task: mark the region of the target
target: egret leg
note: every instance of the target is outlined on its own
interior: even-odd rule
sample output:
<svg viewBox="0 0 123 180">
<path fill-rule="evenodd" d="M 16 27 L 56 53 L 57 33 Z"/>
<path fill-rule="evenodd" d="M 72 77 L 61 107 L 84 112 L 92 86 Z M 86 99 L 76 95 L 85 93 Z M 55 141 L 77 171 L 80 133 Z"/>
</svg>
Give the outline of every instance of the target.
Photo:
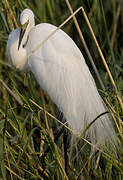
<svg viewBox="0 0 123 180">
<path fill-rule="evenodd" d="M 64 129 L 63 133 L 63 137 L 64 151 L 64 161 L 65 171 L 67 175 L 67 173 L 68 159 L 67 152 L 68 147 L 67 138 L 68 134 L 67 129 L 66 130 L 64 126 L 63 129 Z"/>
<path fill-rule="evenodd" d="M 61 130 L 59 132 L 56 137 L 57 138 L 59 138 L 62 134 L 63 132 L 63 137 L 64 151 L 64 162 L 65 172 L 67 173 L 68 158 L 67 153 L 68 144 L 67 141 L 68 132 L 66 128 L 63 126 L 62 126 Z M 59 115 L 58 119 L 63 123 L 66 124 L 66 121 L 62 112 L 60 112 Z"/>
<path fill-rule="evenodd" d="M 58 133 L 55 135 L 54 142 L 56 143 L 62 134 L 63 134 L 63 138 L 64 150 L 64 162 L 66 163 L 64 163 L 66 174 L 67 172 L 68 159 L 67 152 L 68 145 L 67 142 L 67 134 L 68 136 L 67 129 L 63 126 L 62 126 Z M 58 119 L 63 123 L 66 123 L 66 121 L 63 117 L 63 113 L 60 112 Z M 44 163 L 44 159 L 49 151 L 50 151 L 50 147 L 48 147 L 41 158 Z"/>
</svg>

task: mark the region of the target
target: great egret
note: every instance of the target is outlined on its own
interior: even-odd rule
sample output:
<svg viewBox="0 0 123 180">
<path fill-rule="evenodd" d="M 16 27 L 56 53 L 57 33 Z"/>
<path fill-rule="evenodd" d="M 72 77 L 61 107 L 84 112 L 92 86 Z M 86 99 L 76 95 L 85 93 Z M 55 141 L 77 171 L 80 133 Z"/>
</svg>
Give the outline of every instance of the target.
<svg viewBox="0 0 123 180">
<path fill-rule="evenodd" d="M 8 59 L 11 64 L 15 67 L 23 61 L 23 62 L 19 68 L 21 70 L 31 69 L 42 89 L 47 92 L 47 93 L 58 107 L 63 114 L 70 128 L 71 128 L 76 132 L 81 134 L 87 126 L 90 123 L 99 115 L 104 112 L 107 111 L 103 101 L 98 92 L 96 87 L 95 82 L 86 64 L 83 56 L 79 49 L 74 42 L 65 32 L 60 29 L 49 39 L 45 43 L 45 44 L 32 54 L 27 62 L 27 56 L 32 50 L 38 46 L 40 42 L 47 38 L 47 36 L 51 33 L 57 28 L 53 25 L 45 23 L 42 23 L 35 26 L 34 15 L 32 11 L 26 8 L 20 15 L 20 22 L 22 26 L 14 30 L 9 36 L 7 44 L 7 49 Z M 93 144 L 103 144 L 107 143 L 114 148 L 116 144 L 116 135 L 110 120 L 109 116 L 106 114 L 102 116 L 91 125 L 86 132 L 86 137 L 88 136 Z"/>
</svg>

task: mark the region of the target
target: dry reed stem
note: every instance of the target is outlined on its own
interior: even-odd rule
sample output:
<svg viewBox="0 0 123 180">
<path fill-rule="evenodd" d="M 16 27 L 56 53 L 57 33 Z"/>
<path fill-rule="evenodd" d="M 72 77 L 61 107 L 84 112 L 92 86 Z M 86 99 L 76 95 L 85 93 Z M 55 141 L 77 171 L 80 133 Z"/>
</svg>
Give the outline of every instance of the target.
<svg viewBox="0 0 123 180">
<path fill-rule="evenodd" d="M 115 37 L 117 28 L 117 22 L 118 22 L 121 10 L 122 0 L 120 0 L 118 6 L 115 20 L 114 25 L 113 32 L 111 40 L 111 46 L 113 49 L 114 41 Z"/>
<path fill-rule="evenodd" d="M 50 117 L 58 122 L 71 132 L 76 136 L 79 138 L 80 138 L 90 145 L 91 146 L 96 149 L 101 153 L 103 154 L 110 159 L 112 159 L 112 157 L 106 153 L 104 152 L 99 148 L 95 145 L 91 143 L 80 135 L 70 128 L 56 118 L 48 112 L 45 110 L 35 102 L 31 99 L 29 99 L 30 102 L 37 107 L 37 108 L 45 113 Z M 123 164 L 118 162 L 118 160 L 114 159 L 112 160 L 118 164 L 123 167 Z"/>
<path fill-rule="evenodd" d="M 38 167 L 43 174 L 49 179 L 50 179 L 50 178 L 46 171 L 44 171 L 44 170 L 38 163 Z M 41 176 L 41 180 L 45 180 L 42 178 Z"/>
<path fill-rule="evenodd" d="M 22 178 L 12 170 L 8 167 L 6 165 L 6 168 L 8 171 L 19 179 L 22 180 Z"/>
<path fill-rule="evenodd" d="M 117 10 L 116 16 L 114 24 L 113 31 L 111 39 L 111 48 L 113 49 L 115 37 L 117 29 L 117 25 L 120 15 L 121 10 L 122 0 L 120 0 L 118 5 Z M 111 60 L 111 54 L 108 59 L 109 63 Z M 111 32 L 111 31 L 110 30 L 110 32 Z"/>
<path fill-rule="evenodd" d="M 108 66 L 105 59 L 101 49 L 97 41 L 94 33 L 90 23 L 86 14 L 83 7 L 81 9 L 85 19 L 88 25 L 90 31 L 94 40 L 96 45 L 101 58 L 105 67 L 110 79 L 112 84 L 114 88 L 118 99 L 122 110 L 123 110 L 123 104 L 121 98 L 120 98 L 118 90 L 114 80 Z"/>
<path fill-rule="evenodd" d="M 113 118 L 117 128 L 121 136 L 122 137 L 123 137 L 122 130 L 123 129 L 120 130 L 119 126 L 116 119 L 114 114 L 116 114 L 115 110 L 113 108 L 109 102 L 107 98 L 104 98 L 106 103 L 110 109 L 110 114 L 111 112 L 112 118 Z M 122 119 L 121 121 L 120 117 L 118 117 L 119 122 L 122 124 L 123 124 Z"/>
<path fill-rule="evenodd" d="M 98 80 L 103 91 L 105 91 L 106 90 L 101 78 L 99 73 L 96 67 L 93 59 L 88 48 L 84 38 L 81 30 L 77 20 L 75 16 L 76 15 L 73 15 L 73 9 L 72 8 L 69 2 L 69 0 L 66 0 L 66 3 L 70 11 L 73 16 L 73 19 L 74 22 L 77 30 L 79 34 L 81 40 L 85 49 L 89 59 L 94 70 Z"/>
<path fill-rule="evenodd" d="M 23 101 L 21 99 L 19 95 L 18 97 L 18 94 L 12 92 L 12 90 L 4 83 L 2 79 L 0 79 L 1 84 L 6 88 L 8 92 L 12 95 L 21 106 L 23 106 Z"/>
<path fill-rule="evenodd" d="M 18 28 L 18 25 L 16 19 L 12 10 L 7 0 L 3 0 L 3 4 L 5 5 L 6 9 L 8 9 L 8 10 L 10 14 L 9 14 L 11 18 L 9 19 L 13 19 L 14 23 L 16 28 Z"/>
<path fill-rule="evenodd" d="M 21 177 L 8 167 L 6 165 L 6 168 L 8 171 L 19 179 L 22 180 L 24 178 Z M 38 176 L 38 177 L 40 180 L 44 180 L 42 177 Z M 28 172 L 25 168 L 24 171 Z M 39 168 L 39 167 L 38 166 L 38 168 Z M 43 172 L 44 174 L 44 171 Z"/>
</svg>

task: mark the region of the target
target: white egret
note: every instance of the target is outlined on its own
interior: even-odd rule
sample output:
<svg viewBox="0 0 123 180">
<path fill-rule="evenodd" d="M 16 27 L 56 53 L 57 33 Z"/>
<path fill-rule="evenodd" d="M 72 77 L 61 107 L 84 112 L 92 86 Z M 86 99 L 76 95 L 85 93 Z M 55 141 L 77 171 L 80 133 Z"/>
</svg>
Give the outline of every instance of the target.
<svg viewBox="0 0 123 180">
<path fill-rule="evenodd" d="M 22 27 L 14 30 L 9 36 L 7 44 L 7 49 L 8 59 L 11 64 L 15 67 L 23 61 L 23 62 L 19 68 L 21 70 L 31 69 L 42 89 L 47 92 L 47 93 L 63 114 L 70 128 L 81 134 L 90 122 L 103 112 L 107 111 L 102 99 L 99 94 L 95 84 L 95 82 L 90 72 L 83 56 L 79 49 L 71 38 L 63 31 L 59 30 L 49 39 L 36 51 L 32 55 L 27 62 L 27 56 L 32 50 L 38 46 L 40 42 L 47 38 L 47 36 L 51 33 L 57 28 L 53 25 L 45 23 L 42 23 L 35 26 L 34 15 L 32 11 L 26 8 L 20 15 L 20 22 Z M 106 113 L 93 123 L 86 132 L 86 136 L 88 136 L 93 144 L 103 144 L 108 143 L 111 147 L 115 147 L 116 143 L 116 135 L 108 115 Z"/>
</svg>

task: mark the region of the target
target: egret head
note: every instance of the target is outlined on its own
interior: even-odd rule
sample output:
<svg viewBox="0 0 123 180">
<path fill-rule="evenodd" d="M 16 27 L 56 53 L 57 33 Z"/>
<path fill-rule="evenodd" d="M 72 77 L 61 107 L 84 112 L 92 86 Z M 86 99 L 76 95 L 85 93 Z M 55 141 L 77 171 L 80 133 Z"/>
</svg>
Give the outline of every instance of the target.
<svg viewBox="0 0 123 180">
<path fill-rule="evenodd" d="M 20 17 L 20 22 L 22 26 L 26 23 L 28 22 L 29 24 L 33 23 L 34 19 L 34 15 L 32 11 L 29 9 L 24 9 L 21 14 Z"/>
<path fill-rule="evenodd" d="M 18 51 L 22 42 L 23 39 L 24 43 L 26 42 L 28 35 L 32 27 L 35 25 L 34 20 L 34 16 L 33 12 L 29 9 L 24 9 L 26 10 L 23 10 L 20 16 L 21 29 L 20 34 L 18 47 Z M 25 35 L 25 39 L 24 37 Z"/>
</svg>

